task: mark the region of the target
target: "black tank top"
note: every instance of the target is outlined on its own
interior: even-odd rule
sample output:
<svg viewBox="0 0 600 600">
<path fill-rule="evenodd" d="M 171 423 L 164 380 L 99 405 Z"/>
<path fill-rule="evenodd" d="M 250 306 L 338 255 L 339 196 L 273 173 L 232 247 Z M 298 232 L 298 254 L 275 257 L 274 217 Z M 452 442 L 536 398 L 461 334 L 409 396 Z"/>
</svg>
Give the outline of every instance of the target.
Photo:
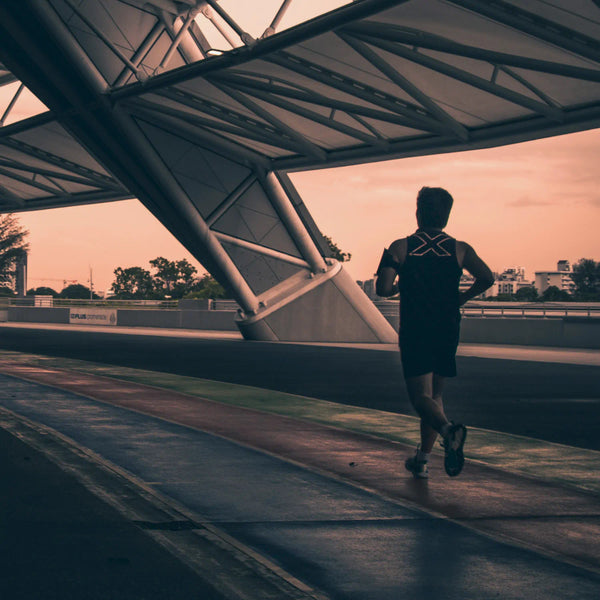
<svg viewBox="0 0 600 600">
<path fill-rule="evenodd" d="M 407 251 L 405 259 L 399 271 L 400 279 L 400 330 L 406 332 L 433 328 L 440 331 L 451 331 L 458 327 L 460 322 L 459 297 L 459 284 L 462 270 L 457 261 L 456 252 L 456 240 L 440 230 L 421 228 L 407 238 Z"/>
</svg>

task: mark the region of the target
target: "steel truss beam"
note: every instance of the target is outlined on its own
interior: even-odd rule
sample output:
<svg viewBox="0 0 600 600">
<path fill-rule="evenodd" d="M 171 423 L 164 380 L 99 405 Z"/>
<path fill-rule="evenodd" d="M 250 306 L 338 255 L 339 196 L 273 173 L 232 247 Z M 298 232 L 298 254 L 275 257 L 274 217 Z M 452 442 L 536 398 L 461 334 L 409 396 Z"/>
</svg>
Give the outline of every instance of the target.
<svg viewBox="0 0 600 600">
<path fill-rule="evenodd" d="M 493 82 L 493 70 L 489 81 L 483 78 L 464 70 L 424 54 L 408 48 L 403 45 L 393 43 L 373 37 L 363 35 L 359 35 L 359 39 L 410 61 L 421 65 L 499 97 L 543 115 L 551 120 L 561 122 L 564 118 L 562 111 L 554 106 L 545 104 Z"/>
<path fill-rule="evenodd" d="M 467 9 L 475 13 L 480 14 L 513 28 L 549 42 L 554 45 L 589 59 L 597 63 L 600 62 L 600 41 L 573 30 L 558 23 L 547 19 L 502 0 L 487 0 L 483 2 L 479 0 L 446 0 L 450 3 Z"/>
<path fill-rule="evenodd" d="M 95 34 L 116 57 L 138 77 L 138 69 L 136 65 L 119 50 L 119 49 L 93 22 L 85 16 L 79 8 L 70 0 L 63 0 L 80 20 Z M 143 75 L 139 76 L 145 79 Z"/>
<path fill-rule="evenodd" d="M 214 235 L 221 241 L 256 253 L 270 258 L 274 258 L 282 262 L 301 267 L 306 269 L 310 268 L 309 263 L 304 260 L 297 258 L 258 244 L 217 231 L 213 231 Z"/>
<path fill-rule="evenodd" d="M 267 37 L 258 44 L 237 48 L 218 57 L 188 65 L 156 76 L 147 81 L 135 83 L 115 91 L 110 95 L 114 101 L 133 97 L 159 89 L 165 88 L 216 72 L 221 72 L 226 69 L 245 63 L 252 59 L 262 58 L 298 43 L 341 27 L 358 19 L 365 18 L 384 10 L 411 1 L 409 0 L 362 0 L 361 2 L 345 6 L 295 27 L 276 36 Z"/>
<path fill-rule="evenodd" d="M 367 101 L 373 105 L 386 109 L 408 118 L 414 128 L 434 132 L 443 133 L 443 126 L 429 114 L 424 108 L 410 103 L 351 78 L 325 68 L 318 64 L 298 57 L 286 52 L 281 52 L 265 58 L 266 61 L 276 64 L 294 72 L 325 84 Z"/>
<path fill-rule="evenodd" d="M 253 44 L 256 40 L 241 28 L 235 21 L 223 8 L 216 0 L 205 0 L 206 3 L 212 7 L 231 28 L 239 37 L 242 42 L 247 45 Z"/>
<path fill-rule="evenodd" d="M 215 120 L 207 118 L 200 114 L 195 114 L 171 108 L 158 103 L 140 99 L 129 101 L 128 105 L 133 107 L 138 112 L 154 113 L 154 118 L 160 119 L 162 115 L 170 116 L 198 128 L 210 131 L 216 135 L 225 136 L 229 134 L 242 138 L 268 145 L 274 148 L 283 149 L 289 153 L 302 154 L 301 149 L 290 141 L 287 136 L 279 138 L 266 132 L 262 131 L 258 128 L 254 129 L 232 125 L 224 120 Z"/>
<path fill-rule="evenodd" d="M 126 81 L 130 74 L 135 74 L 140 65 L 152 48 L 153 46 L 165 30 L 165 26 L 158 21 L 142 42 L 131 58 L 131 63 L 136 67 L 136 71 L 132 71 L 126 64 L 123 69 L 112 86 L 120 86 Z"/>
<path fill-rule="evenodd" d="M 338 100 L 312 91 L 296 83 L 279 78 L 267 77 L 257 73 L 231 70 L 221 74 L 210 75 L 209 81 L 224 81 L 240 90 L 254 95 L 253 89 L 262 92 L 261 97 L 268 97 L 275 96 L 288 98 L 346 113 L 353 117 L 360 116 L 407 127 L 413 127 L 414 123 L 398 114 Z"/>
<path fill-rule="evenodd" d="M 21 83 L 13 97 L 7 106 L 4 112 L 0 117 L 0 127 L 2 127 L 5 121 L 8 117 L 19 98 L 21 94 L 25 88 L 24 84 Z"/>
<path fill-rule="evenodd" d="M 415 99 L 443 124 L 447 126 L 448 134 L 453 135 L 463 140 L 467 140 L 469 136 L 467 129 L 442 109 L 428 96 L 419 89 L 411 82 L 375 52 L 366 44 L 348 35 L 338 32 L 338 36 L 342 39 L 359 54 L 374 66 L 393 82 Z"/>
<path fill-rule="evenodd" d="M 62 172 L 45 169 L 35 166 L 28 165 L 17 161 L 11 160 L 0 159 L 0 166 L 24 172 L 25 173 L 31 173 L 34 177 L 38 175 L 46 178 L 52 181 L 56 185 L 61 187 L 59 183 L 55 179 L 66 181 L 90 187 L 94 187 L 110 191 L 123 191 L 123 188 L 116 182 L 112 185 L 99 185 L 97 181 L 94 181 L 88 178 L 79 177 Z"/>
<path fill-rule="evenodd" d="M 26 177 L 13 172 L 7 169 L 0 167 L 0 174 L 19 182 L 40 190 L 47 192 L 50 194 L 55 194 L 57 191 L 57 187 L 53 187 L 40 182 L 34 179 L 30 179 Z M 59 191 L 63 192 L 67 195 L 71 196 L 71 194 L 66 193 L 64 189 L 59 187 Z"/>
<path fill-rule="evenodd" d="M 591 81 L 600 81 L 600 70 L 516 55 L 502 52 L 488 50 L 463 44 L 443 37 L 411 28 L 369 21 L 350 25 L 342 29 L 340 33 L 349 34 L 357 37 L 363 35 L 371 39 L 377 38 L 391 42 L 417 48 L 429 49 L 448 54 L 484 61 L 494 65 L 500 65 Z"/>
<path fill-rule="evenodd" d="M 161 124 L 175 133 L 181 138 L 200 145 L 204 144 L 236 157 L 246 165 L 266 171 L 270 166 L 270 161 L 263 155 L 240 143 L 234 142 L 229 138 L 218 134 L 218 129 L 206 128 L 189 121 L 185 121 L 179 111 L 174 111 L 173 116 L 161 106 L 159 111 L 153 104 L 151 108 L 146 107 L 145 101 L 132 100 L 122 104 L 124 108 L 134 116 L 144 117 L 153 122 Z M 188 125 L 194 125 L 193 129 Z"/>
<path fill-rule="evenodd" d="M 124 189 L 117 181 L 110 177 L 46 151 L 16 139 L 0 137 L 0 145 L 4 145 L 17 150 L 24 155 L 29 156 L 66 170 L 81 176 L 90 183 L 86 184 L 106 189 L 112 189 L 118 191 L 124 191 Z"/>
<path fill-rule="evenodd" d="M 245 114 L 190 93 L 176 88 L 170 88 L 154 95 L 166 98 L 184 106 L 191 108 L 200 113 L 214 117 L 225 123 L 235 126 L 242 130 L 246 129 L 254 134 L 263 135 L 267 138 L 271 136 L 275 139 L 279 137 L 288 138 L 290 137 L 285 130 L 267 121 L 256 118 L 254 119 Z"/>
<path fill-rule="evenodd" d="M 531 116 L 525 122 L 521 119 L 470 129 L 470 137 L 466 143 L 454 138 L 431 135 L 389 141 L 387 158 L 405 158 L 488 148 L 552 136 L 568 134 L 586 129 L 600 128 L 600 107 L 594 104 L 573 109 L 564 113 L 564 121 L 555 122 L 550 127 L 547 117 L 540 115 Z M 382 159 L 378 150 L 367 150 L 363 148 L 346 148 L 331 153 L 328 166 L 344 166 L 350 164 L 374 162 Z M 307 170 L 315 167 L 304 157 L 288 157 L 274 160 L 272 164 L 275 169 L 289 172 Z"/>
<path fill-rule="evenodd" d="M 11 212 L 28 212 L 53 208 L 66 208 L 74 206 L 79 206 L 95 204 L 103 204 L 116 201 L 132 199 L 132 195 L 128 192 L 121 194 L 117 194 L 114 192 L 95 191 L 91 192 L 81 192 L 69 195 L 62 194 L 24 200 L 17 198 L 18 202 L 13 205 L 10 209 Z M 0 199 L 0 208 L 2 202 Z"/>
<path fill-rule="evenodd" d="M 365 132 L 336 121 L 332 117 L 328 118 L 315 111 L 310 110 L 279 97 L 272 93 L 262 91 L 255 86 L 245 85 L 243 78 L 238 78 L 225 76 L 217 78 L 212 76 L 210 80 L 213 84 L 217 81 L 227 82 L 226 89 L 233 91 L 234 89 L 273 105 L 303 117 L 354 138 L 358 141 L 362 141 L 372 145 L 381 147 L 385 142 L 381 135 L 370 135 Z M 336 107 L 334 103 L 325 101 L 319 104 L 331 108 L 332 114 L 341 109 Z M 356 119 L 356 115 L 344 110 L 345 114 Z M 303 101 L 318 104 L 315 102 L 303 97 Z M 359 121 L 363 127 L 369 128 L 364 122 Z"/>
<path fill-rule="evenodd" d="M 300 151 L 319 160 L 326 160 L 326 153 L 322 149 L 312 142 L 305 136 L 262 108 L 250 99 L 231 87 L 223 84 L 215 83 L 214 85 L 226 93 L 240 104 L 244 106 L 273 127 L 281 132 L 292 140 L 298 147 Z"/>
<path fill-rule="evenodd" d="M 256 174 L 251 174 L 238 185 L 205 219 L 207 225 L 212 228 L 215 222 L 228 211 L 252 185 L 258 181 Z"/>
</svg>

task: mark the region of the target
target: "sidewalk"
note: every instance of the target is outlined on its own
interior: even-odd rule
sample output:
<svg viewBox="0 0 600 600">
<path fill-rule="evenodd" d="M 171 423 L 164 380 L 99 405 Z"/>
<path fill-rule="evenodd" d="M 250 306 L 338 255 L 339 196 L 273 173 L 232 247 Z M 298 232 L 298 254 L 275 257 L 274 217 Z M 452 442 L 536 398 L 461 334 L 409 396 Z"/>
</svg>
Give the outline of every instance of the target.
<svg viewBox="0 0 600 600">
<path fill-rule="evenodd" d="M 40 365 L 14 356 L 0 360 L 0 372 L 79 396 L 99 400 L 104 406 L 126 408 L 127 413 L 151 416 L 251 448 L 324 476 L 327 480 L 344 482 L 396 506 L 425 512 L 429 517 L 411 522 L 428 529 L 432 519 L 444 529 L 449 522 L 518 550 L 540 569 L 537 556 L 551 559 L 550 572 L 564 571 L 562 582 L 568 588 L 576 577 L 580 588 L 579 599 L 600 590 L 600 507 L 597 494 L 572 485 L 536 478 L 469 460 L 464 475 L 451 481 L 443 474 L 439 455 L 432 461 L 432 480 L 417 483 L 401 471 L 401 457 L 411 451 L 409 446 L 371 434 L 348 431 L 339 419 L 334 427 L 270 412 L 268 401 L 261 410 L 211 401 L 179 392 L 82 372 Z M 4 585 L 27 585 L 20 598 L 54 597 L 48 593 L 27 595 L 37 584 L 63 591 L 55 597 L 70 598 L 63 590 L 73 590 L 73 598 L 212 598 L 209 585 L 198 580 L 212 577 L 201 564 L 184 566 L 163 559 L 161 546 L 144 543 L 150 523 L 161 523 L 162 528 L 201 530 L 218 537 L 223 560 L 236 562 L 238 568 L 227 571 L 227 584 L 211 582 L 229 597 L 268 597 L 251 595 L 247 588 L 269 587 L 275 598 L 320 596 L 313 586 L 305 585 L 292 574 L 277 567 L 277 562 L 238 543 L 206 523 L 198 523 L 155 492 L 154 484 L 145 486 L 130 478 L 107 477 L 105 472 L 116 473 L 110 463 L 98 462 L 93 454 L 85 454 L 100 474 L 91 475 L 89 466 L 71 469 L 81 481 L 112 502 L 124 496 L 141 497 L 149 504 L 131 520 L 131 505 L 119 513 L 107 507 L 75 480 L 26 446 L 2 433 L 0 442 L 11 458 L 3 475 L 11 493 L 5 496 L 6 514 L 21 515 L 9 538 L 21 552 L 10 553 L 17 567 L 5 562 L 4 568 L 10 571 Z M 4 411 L 3 427 L 49 451 L 46 441 L 52 433 Z M 2 404 L 11 411 L 40 415 L 40 402 L 5 393 Z M 163 593 L 154 596 L 140 588 L 134 596 L 123 580 L 148 582 Z M 71 542 L 61 544 L 61 554 L 54 550 L 65 519 L 71 526 L 70 534 L 82 548 Z M 581 472 L 592 470 L 599 453 L 591 453 Z M 374 428 L 375 418 L 356 414 L 349 420 L 372 420 L 363 427 Z M 71 417 L 83 427 L 86 413 L 78 409 Z M 160 539 L 161 544 L 182 547 L 180 530 L 177 541 Z M 104 590 L 96 595 L 81 592 L 88 581 L 91 589 Z M 143 517 L 138 515 L 161 510 L 169 515 Z M 395 520 L 389 522 L 389 532 L 399 536 Z M 497 570 L 495 556 L 481 557 Z M 180 581 L 182 588 L 166 591 L 172 581 Z M 107 593 L 106 585 L 115 585 L 120 595 Z M 66 409 L 53 405 L 49 411 L 63 413 Z M 82 577 L 70 578 L 83 564 Z M 189 586 L 205 586 L 189 595 Z M 560 447 L 553 460 L 559 458 L 567 447 Z M 329 581 L 324 575 L 316 580 L 326 586 Z M 221 471 L 219 475 L 226 484 L 228 473 Z M 105 588 L 94 581 L 102 575 Z M 343 503 L 336 509 L 343 520 Z M 27 559 L 28 545 L 35 551 Z M 72 399 L 65 406 L 74 411 Z M 474 588 L 472 598 L 482 597 Z M 37 583 L 31 573 L 40 573 Z M 87 452 L 76 448 L 75 455 Z M 260 471 L 252 476 L 261 479 Z"/>
<path fill-rule="evenodd" d="M 506 345 L 493 345 L 460 343 L 457 354 L 462 356 L 528 361 L 600 366 L 600 350 Z M 242 335 L 238 332 L 175 329 L 139 327 L 117 327 L 33 323 L 0 322 L 0 327 L 28 329 L 36 329 L 112 333 L 128 335 L 193 338 L 202 339 L 217 339 L 233 341 L 243 341 Z M 288 344 L 318 346 L 323 346 L 398 352 L 397 344 L 340 343 L 290 342 L 278 342 L 282 344 Z"/>
<path fill-rule="evenodd" d="M 0 424 L 0 478 L 3 492 L 0 496 L 0 546 L 2 559 L 0 563 L 0 597 L 10 600 L 166 600 L 188 600 L 193 599 L 220 600 L 224 597 L 216 592 L 211 586 L 159 544 L 152 544 L 143 530 L 89 490 L 75 477 L 49 460 L 45 453 L 20 440 L 26 432 L 13 420 L 8 420 L 2 412 Z"/>
</svg>

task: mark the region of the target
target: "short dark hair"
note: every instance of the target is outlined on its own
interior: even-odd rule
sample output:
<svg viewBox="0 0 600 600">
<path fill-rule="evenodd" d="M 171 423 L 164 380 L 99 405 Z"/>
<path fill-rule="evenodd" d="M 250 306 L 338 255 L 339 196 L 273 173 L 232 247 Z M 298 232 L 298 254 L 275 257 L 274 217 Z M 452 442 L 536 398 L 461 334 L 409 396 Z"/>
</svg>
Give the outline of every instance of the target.
<svg viewBox="0 0 600 600">
<path fill-rule="evenodd" d="M 453 199 L 449 192 L 442 188 L 436 187 L 423 187 L 419 192 L 417 198 L 417 213 L 420 226 L 427 227 L 444 228 L 447 224 L 453 203 Z"/>
</svg>

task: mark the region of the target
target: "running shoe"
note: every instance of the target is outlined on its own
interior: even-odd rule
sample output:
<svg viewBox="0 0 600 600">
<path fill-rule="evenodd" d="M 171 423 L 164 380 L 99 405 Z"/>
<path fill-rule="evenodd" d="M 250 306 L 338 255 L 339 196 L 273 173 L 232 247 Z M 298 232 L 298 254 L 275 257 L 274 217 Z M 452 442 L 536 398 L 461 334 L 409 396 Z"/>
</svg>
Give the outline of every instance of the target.
<svg viewBox="0 0 600 600">
<path fill-rule="evenodd" d="M 429 476 L 428 466 L 426 461 L 418 461 L 415 453 L 415 456 L 406 459 L 405 464 L 405 468 L 412 474 L 415 479 L 427 479 Z"/>
<path fill-rule="evenodd" d="M 464 463 L 463 447 L 466 439 L 467 431 L 466 427 L 461 424 L 456 424 L 452 423 L 447 435 L 443 441 L 445 453 L 444 465 L 446 473 L 451 477 L 459 475 L 462 470 Z"/>
</svg>

